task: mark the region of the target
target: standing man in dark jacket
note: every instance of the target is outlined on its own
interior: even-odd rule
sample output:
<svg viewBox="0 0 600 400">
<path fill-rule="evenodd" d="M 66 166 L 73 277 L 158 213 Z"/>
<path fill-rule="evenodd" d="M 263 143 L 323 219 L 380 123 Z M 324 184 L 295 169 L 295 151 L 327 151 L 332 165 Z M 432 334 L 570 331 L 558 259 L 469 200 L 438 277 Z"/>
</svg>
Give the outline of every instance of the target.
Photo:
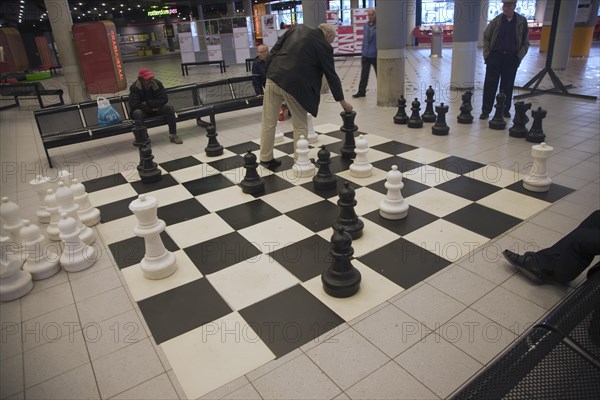
<svg viewBox="0 0 600 400">
<path fill-rule="evenodd" d="M 366 90 L 368 83 L 371 65 L 373 66 L 376 76 L 377 74 L 377 53 L 376 36 L 377 32 L 376 27 L 376 13 L 374 9 L 369 9 L 367 12 L 368 21 L 364 26 L 364 32 L 362 48 L 361 67 L 361 74 L 358 92 L 351 97 L 358 98 L 366 96 Z"/>
<path fill-rule="evenodd" d="M 176 129 L 176 118 L 173 106 L 168 104 L 168 98 L 163 85 L 160 81 L 154 78 L 154 74 L 148 68 L 141 68 L 138 73 L 138 79 L 131 85 L 128 102 L 132 120 L 143 123 L 145 118 L 161 115 L 166 116 L 170 135 L 170 142 L 178 144 L 182 144 L 182 140 L 177 136 Z"/>
<path fill-rule="evenodd" d="M 486 66 L 486 71 L 484 85 L 481 119 L 487 119 L 493 108 L 497 88 L 500 80 L 500 88 L 506 96 L 504 112 L 504 117 L 510 118 L 510 109 L 512 105 L 513 90 L 516 73 L 521 61 L 527 53 L 529 46 L 527 18 L 519 14 L 515 13 L 516 1 L 512 0 L 505 0 L 502 7 L 503 13 L 492 20 L 485 29 L 483 36 L 483 55 Z"/>
<path fill-rule="evenodd" d="M 332 43 L 336 35 L 336 28 L 332 25 L 320 24 L 318 29 L 304 25 L 296 25 L 290 29 L 282 36 L 271 50 L 267 70 L 267 78 L 263 103 L 262 125 L 260 147 L 260 163 L 271 169 L 281 165 L 281 161 L 274 159 L 273 153 L 274 137 L 281 104 L 284 100 L 292 113 L 292 123 L 294 131 L 294 145 L 302 134 L 306 138 L 308 133 L 307 120 L 307 112 L 316 117 L 320 101 L 320 93 L 323 75 L 326 77 L 332 94 L 346 112 L 352 111 L 352 105 L 345 101 L 341 82 L 335 70 Z"/>
<path fill-rule="evenodd" d="M 252 66 L 252 80 L 253 86 L 257 96 L 264 96 L 264 87 L 266 83 L 266 60 L 268 56 L 268 49 L 266 45 L 260 44 L 262 45 L 257 46 L 257 55 L 254 60 Z"/>
</svg>

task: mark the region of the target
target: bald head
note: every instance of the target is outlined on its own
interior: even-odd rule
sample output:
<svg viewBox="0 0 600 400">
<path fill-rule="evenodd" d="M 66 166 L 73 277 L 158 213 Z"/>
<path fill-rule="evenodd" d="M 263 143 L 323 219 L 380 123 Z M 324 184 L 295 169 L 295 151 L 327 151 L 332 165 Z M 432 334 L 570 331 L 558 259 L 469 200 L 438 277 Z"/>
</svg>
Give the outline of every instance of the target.
<svg viewBox="0 0 600 400">
<path fill-rule="evenodd" d="M 266 45 L 260 44 L 262 45 L 257 46 L 257 55 L 259 59 L 259 60 L 263 61 L 267 58 L 268 54 L 268 49 Z"/>
</svg>

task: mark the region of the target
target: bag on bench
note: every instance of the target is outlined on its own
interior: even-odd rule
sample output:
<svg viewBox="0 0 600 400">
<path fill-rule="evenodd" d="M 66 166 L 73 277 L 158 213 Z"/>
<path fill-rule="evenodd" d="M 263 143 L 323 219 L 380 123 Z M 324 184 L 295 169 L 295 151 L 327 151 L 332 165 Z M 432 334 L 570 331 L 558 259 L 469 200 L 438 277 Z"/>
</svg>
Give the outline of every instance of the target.
<svg viewBox="0 0 600 400">
<path fill-rule="evenodd" d="M 109 100 L 102 96 L 97 97 L 98 111 L 98 123 L 100 127 L 104 127 L 121 123 L 122 119 L 120 115 L 111 105 Z"/>
</svg>

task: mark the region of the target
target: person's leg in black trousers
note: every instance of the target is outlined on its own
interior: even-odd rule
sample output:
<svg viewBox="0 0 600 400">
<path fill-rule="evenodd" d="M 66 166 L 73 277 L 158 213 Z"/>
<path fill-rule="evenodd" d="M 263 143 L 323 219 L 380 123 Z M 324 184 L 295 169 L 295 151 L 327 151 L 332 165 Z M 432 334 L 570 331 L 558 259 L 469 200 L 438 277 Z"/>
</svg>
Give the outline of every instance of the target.
<svg viewBox="0 0 600 400">
<path fill-rule="evenodd" d="M 487 118 L 493 109 L 496 93 L 502 72 L 502 66 L 499 58 L 496 53 L 491 53 L 486 60 L 486 70 L 482 103 L 482 114 L 479 119 L 487 119 Z"/>
<path fill-rule="evenodd" d="M 514 54 L 501 55 L 502 61 L 500 65 L 502 66 L 501 78 L 500 83 L 500 88 L 506 96 L 505 102 L 504 115 L 508 117 L 511 107 L 513 103 L 513 94 L 514 84 L 518 67 L 520 63 L 517 56 Z"/>
<path fill-rule="evenodd" d="M 358 91 L 354 97 L 364 97 L 366 94 L 366 90 L 368 83 L 371 65 L 375 68 L 375 73 L 377 76 L 377 59 L 375 58 L 366 57 L 362 56 L 361 61 L 361 74 Z"/>
</svg>

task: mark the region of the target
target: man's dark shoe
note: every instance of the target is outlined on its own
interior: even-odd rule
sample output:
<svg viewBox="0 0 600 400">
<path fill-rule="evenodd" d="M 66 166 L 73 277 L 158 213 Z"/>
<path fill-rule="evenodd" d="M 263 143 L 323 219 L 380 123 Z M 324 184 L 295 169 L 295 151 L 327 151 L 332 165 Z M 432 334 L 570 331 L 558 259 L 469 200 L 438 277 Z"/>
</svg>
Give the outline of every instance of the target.
<svg viewBox="0 0 600 400">
<path fill-rule="evenodd" d="M 358 92 L 358 93 L 352 95 L 353 98 L 357 98 L 366 97 L 366 95 L 367 94 L 363 93 Z"/>
<path fill-rule="evenodd" d="M 535 259 L 533 252 L 527 252 L 523 255 L 520 255 L 509 250 L 504 250 L 502 254 L 509 262 L 531 280 L 537 283 L 545 283 L 549 281 L 549 277 L 547 275 L 538 265 Z"/>
<path fill-rule="evenodd" d="M 281 165 L 281 161 L 274 159 L 273 159 L 269 161 L 261 161 L 260 164 L 268 169 L 274 169 L 279 166 Z"/>
<path fill-rule="evenodd" d="M 506 118 L 511 118 L 511 113 L 508 111 L 504 111 L 503 113 L 503 117 Z"/>
<path fill-rule="evenodd" d="M 489 118 L 489 113 L 482 112 L 479 117 L 480 120 L 485 120 Z"/>
</svg>

